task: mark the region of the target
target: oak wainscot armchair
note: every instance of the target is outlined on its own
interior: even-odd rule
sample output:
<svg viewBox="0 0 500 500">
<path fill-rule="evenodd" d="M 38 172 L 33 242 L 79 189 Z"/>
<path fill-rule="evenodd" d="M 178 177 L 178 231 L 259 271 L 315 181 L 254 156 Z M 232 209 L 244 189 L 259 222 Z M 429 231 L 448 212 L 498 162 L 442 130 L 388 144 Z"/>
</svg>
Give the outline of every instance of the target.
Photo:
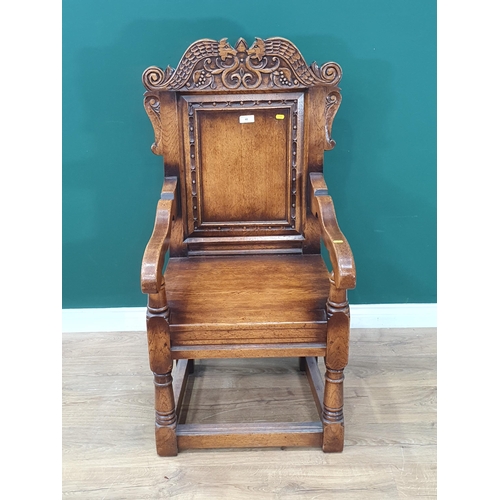
<svg viewBox="0 0 500 500">
<path fill-rule="evenodd" d="M 341 69 L 335 62 L 308 66 L 297 48 L 284 38 L 256 39 L 250 48 L 242 38 L 232 47 L 225 39 L 218 41 L 203 39 L 190 45 L 176 69 L 149 67 L 143 74 L 145 108 L 154 128 L 155 140 L 151 150 L 164 158 L 164 181 L 152 236 L 145 250 L 141 272 L 141 290 L 148 295 L 147 326 L 150 365 L 154 375 L 157 454 L 172 457 L 181 449 L 196 448 L 279 446 L 319 446 L 326 452 L 341 452 L 344 442 L 343 396 L 343 371 L 348 361 L 350 317 L 346 290 L 355 288 L 355 267 L 351 250 L 338 225 L 333 204 L 322 174 L 324 150 L 332 149 L 331 126 L 341 101 L 340 89 Z M 256 358 L 261 357 L 297 357 L 308 378 L 320 417 L 317 422 L 213 425 L 177 423 L 189 373 L 193 373 L 195 360 L 207 358 Z M 330 275 L 320 253 L 320 237 L 327 248 L 333 271 Z M 321 377 L 316 358 L 325 358 L 326 375 Z M 170 256 L 163 273 L 167 250 Z"/>
</svg>

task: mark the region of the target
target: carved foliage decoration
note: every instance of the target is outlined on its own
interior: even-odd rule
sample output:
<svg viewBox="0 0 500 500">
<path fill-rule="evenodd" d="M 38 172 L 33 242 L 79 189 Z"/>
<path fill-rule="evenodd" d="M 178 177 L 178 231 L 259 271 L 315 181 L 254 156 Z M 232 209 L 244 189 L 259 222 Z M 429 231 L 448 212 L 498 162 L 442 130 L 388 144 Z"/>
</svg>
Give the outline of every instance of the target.
<svg viewBox="0 0 500 500">
<path fill-rule="evenodd" d="M 338 64 L 330 62 L 319 67 L 315 62 L 308 66 L 297 48 L 289 41 L 282 38 L 256 39 L 250 48 L 244 39 L 240 38 L 233 49 L 226 38 L 219 41 L 204 39 L 193 43 L 185 52 L 176 70 L 169 67 L 164 71 L 157 67 L 150 67 L 143 73 L 143 83 L 148 91 L 179 90 L 185 91 L 216 90 L 294 89 L 319 85 L 337 85 L 341 78 L 342 72 Z"/>
</svg>

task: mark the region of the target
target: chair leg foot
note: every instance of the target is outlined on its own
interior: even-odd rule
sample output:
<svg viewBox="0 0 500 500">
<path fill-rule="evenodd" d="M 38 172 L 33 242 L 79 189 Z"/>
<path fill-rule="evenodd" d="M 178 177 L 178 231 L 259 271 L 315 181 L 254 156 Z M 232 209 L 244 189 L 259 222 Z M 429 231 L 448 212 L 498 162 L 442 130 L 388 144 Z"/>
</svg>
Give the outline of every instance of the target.
<svg viewBox="0 0 500 500">
<path fill-rule="evenodd" d="M 177 440 L 175 429 L 168 427 L 161 427 L 157 425 L 155 434 L 156 440 L 156 444 L 157 454 L 162 457 L 177 456 L 178 453 Z"/>
<path fill-rule="evenodd" d="M 337 452 L 342 452 L 344 447 L 344 426 L 342 422 L 337 424 L 325 424 L 323 434 L 323 443 L 322 448 L 324 453 Z"/>
</svg>

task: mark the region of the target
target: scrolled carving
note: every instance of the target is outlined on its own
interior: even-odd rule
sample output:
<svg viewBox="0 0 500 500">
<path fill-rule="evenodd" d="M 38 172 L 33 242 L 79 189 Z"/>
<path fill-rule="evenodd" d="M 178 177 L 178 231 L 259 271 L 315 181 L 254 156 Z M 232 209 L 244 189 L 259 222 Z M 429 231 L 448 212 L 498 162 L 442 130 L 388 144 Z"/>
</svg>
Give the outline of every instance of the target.
<svg viewBox="0 0 500 500">
<path fill-rule="evenodd" d="M 144 72 L 142 77 L 144 86 L 149 89 L 153 90 L 157 88 L 161 88 L 170 78 L 173 71 L 169 65 L 164 72 L 161 68 L 153 66 L 146 69 Z"/>
<path fill-rule="evenodd" d="M 155 93 L 150 92 L 146 92 L 144 98 L 144 106 L 147 113 L 149 117 L 153 127 L 155 136 L 155 142 L 152 144 L 151 149 L 154 154 L 161 155 L 161 145 L 162 131 L 160 113 L 160 100 L 159 96 Z"/>
<path fill-rule="evenodd" d="M 325 149 L 329 150 L 334 148 L 336 143 L 331 136 L 331 130 L 334 118 L 336 114 L 341 103 L 342 98 L 339 90 L 335 90 L 326 95 L 325 110 L 325 136 L 326 142 Z"/>
<path fill-rule="evenodd" d="M 326 63 L 320 67 L 314 62 L 311 66 L 311 70 L 319 81 L 335 85 L 339 82 L 342 76 L 342 71 L 340 67 L 337 63 L 332 62 Z"/>
<path fill-rule="evenodd" d="M 316 85 L 337 85 L 341 78 L 342 72 L 338 64 L 330 62 L 319 67 L 315 62 L 309 67 L 295 45 L 286 39 L 276 37 L 267 39 L 256 38 L 251 48 L 243 38 L 239 38 L 234 49 L 225 38 L 219 41 L 204 39 L 193 43 L 185 52 L 176 70 L 169 67 L 164 71 L 157 67 L 150 67 L 143 73 L 143 83 L 149 91 L 165 90 L 174 90 L 193 91 L 221 89 L 236 90 L 251 90 L 263 88 L 285 89 L 310 87 Z"/>
</svg>

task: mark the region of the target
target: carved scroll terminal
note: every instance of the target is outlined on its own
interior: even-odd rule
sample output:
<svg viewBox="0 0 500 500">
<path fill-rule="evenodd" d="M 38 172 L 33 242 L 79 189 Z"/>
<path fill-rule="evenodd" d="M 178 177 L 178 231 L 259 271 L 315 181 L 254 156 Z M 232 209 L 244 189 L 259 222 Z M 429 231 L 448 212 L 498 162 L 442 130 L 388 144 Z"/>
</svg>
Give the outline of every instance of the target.
<svg viewBox="0 0 500 500">
<path fill-rule="evenodd" d="M 153 126 L 155 137 L 155 142 L 152 144 L 151 149 L 155 154 L 160 155 L 162 154 L 161 149 L 161 141 L 162 131 L 160 113 L 160 100 L 159 96 L 155 93 L 150 92 L 146 92 L 144 98 L 144 106 Z"/>
<path fill-rule="evenodd" d="M 342 98 L 339 90 L 335 90 L 326 96 L 325 109 L 325 137 L 326 141 L 325 148 L 327 150 L 333 149 L 336 143 L 331 136 L 331 130 L 334 118 L 336 114 L 341 103 Z"/>
</svg>

